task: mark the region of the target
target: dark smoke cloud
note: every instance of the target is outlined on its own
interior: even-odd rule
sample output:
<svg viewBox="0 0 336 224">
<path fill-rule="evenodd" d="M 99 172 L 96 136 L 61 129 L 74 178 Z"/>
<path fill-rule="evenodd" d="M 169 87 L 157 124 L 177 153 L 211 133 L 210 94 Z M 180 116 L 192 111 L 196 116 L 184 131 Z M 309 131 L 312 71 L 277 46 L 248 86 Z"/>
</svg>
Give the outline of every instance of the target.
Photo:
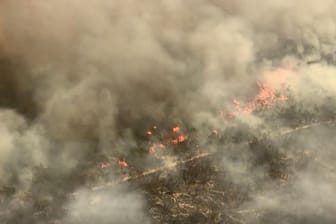
<svg viewBox="0 0 336 224">
<path fill-rule="evenodd" d="M 66 186 L 69 179 L 93 153 L 127 155 L 130 147 L 137 146 L 146 128 L 154 123 L 165 125 L 180 123 L 196 128 L 201 134 L 199 139 L 206 139 L 207 128 L 218 127 L 221 122 L 217 112 L 231 106 L 232 97 L 248 98 L 255 93 L 255 82 L 264 79 L 264 74 L 279 66 L 293 68 L 287 84 L 294 103 L 303 111 L 319 115 L 319 107 L 334 108 L 327 102 L 336 97 L 335 69 L 336 5 L 333 0 L 267 1 L 254 0 L 224 1 L 217 0 L 169 1 L 103 1 L 75 0 L 41 1 L 4 0 L 0 4 L 0 129 L 0 172 L 2 185 L 15 185 L 17 196 L 32 188 L 34 180 L 34 167 L 43 166 L 51 168 L 47 172 L 62 176 Z M 303 206 L 308 213 L 313 212 L 306 202 L 321 199 L 322 217 L 330 218 L 335 207 L 329 199 L 336 194 L 331 185 L 333 181 L 322 177 L 326 170 L 308 170 L 298 174 L 300 178 L 292 189 L 302 194 L 295 207 Z M 256 184 L 263 170 L 255 170 L 255 176 L 248 176 L 249 162 L 253 161 L 254 155 L 243 146 L 233 145 L 238 149 L 225 157 L 223 163 L 234 181 L 240 185 L 248 183 Z M 268 120 L 261 116 L 251 115 L 238 117 L 240 121 L 252 129 L 267 132 L 273 131 L 274 127 L 288 128 L 288 124 L 280 119 Z M 250 206 L 284 210 L 291 214 L 291 207 L 284 209 L 280 193 L 268 190 L 263 197 L 253 198 Z M 137 217 L 142 217 L 142 198 L 132 195 L 127 199 L 136 203 L 125 212 L 136 214 L 125 221 L 117 214 L 111 213 L 108 217 L 137 224 Z M 81 205 L 89 193 L 83 192 L 78 200 L 68 202 L 73 212 L 81 213 L 89 208 Z M 89 220 L 101 220 L 108 213 L 103 209 L 101 214 L 87 213 Z M 115 206 L 120 200 L 116 193 L 108 207 L 118 210 Z M 322 157 L 322 162 L 333 167 L 332 161 Z M 240 158 L 238 162 L 231 159 L 237 152 Z M 334 156 L 332 146 L 325 150 Z M 313 186 L 318 176 L 319 186 Z M 322 192 L 328 193 L 329 197 L 323 197 Z M 306 64 L 317 60 L 315 65 Z"/>
</svg>

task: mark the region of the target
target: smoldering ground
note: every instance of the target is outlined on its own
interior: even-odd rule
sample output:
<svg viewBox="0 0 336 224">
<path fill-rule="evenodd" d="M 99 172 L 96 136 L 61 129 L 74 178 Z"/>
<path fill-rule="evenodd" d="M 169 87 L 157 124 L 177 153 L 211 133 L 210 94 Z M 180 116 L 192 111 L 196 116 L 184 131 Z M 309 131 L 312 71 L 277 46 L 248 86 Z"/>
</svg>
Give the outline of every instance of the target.
<svg viewBox="0 0 336 224">
<path fill-rule="evenodd" d="M 7 223 L 26 223 L 47 222 L 31 217 L 36 205 L 22 202 L 26 192 L 33 192 L 33 196 L 51 204 L 52 211 L 69 204 L 69 218 L 60 211 L 53 215 L 67 222 L 76 222 L 72 214 L 80 214 L 88 208 L 81 205 L 87 193 L 77 199 L 68 199 L 65 192 L 73 192 L 85 183 L 85 178 L 73 179 L 77 173 L 88 168 L 93 157 L 116 155 L 120 157 L 130 156 L 145 138 L 145 130 L 153 124 L 168 127 L 178 124 L 198 130 L 199 141 L 206 142 L 209 132 L 213 127 L 226 129 L 218 113 L 231 107 L 233 97 L 248 100 L 256 93 L 256 81 L 263 81 L 265 73 L 280 67 L 290 70 L 291 74 L 285 83 L 290 101 L 264 113 L 238 117 L 242 128 L 246 128 L 258 137 L 262 134 L 292 127 L 308 121 L 334 119 L 335 84 L 334 72 L 336 24 L 335 11 L 336 5 L 332 0 L 286 1 L 274 0 L 266 2 L 257 0 L 223 1 L 151 1 L 94 1 L 82 0 L 36 1 L 6 0 L 0 3 L 0 90 L 1 120 L 0 165 L 1 184 L 10 192 L 10 197 L 4 199 Z M 331 187 L 334 182 L 332 174 L 324 179 L 326 174 L 333 173 L 332 157 L 335 153 L 331 144 L 321 152 L 321 163 L 332 168 L 330 172 L 320 168 L 295 171 L 298 178 L 290 192 L 298 192 L 298 200 L 294 204 L 302 220 L 315 221 L 334 220 L 334 206 L 331 199 L 335 193 Z M 255 153 L 242 147 L 224 154 L 223 164 L 233 182 L 241 186 L 249 185 L 256 186 L 264 168 L 246 169 L 255 159 Z M 285 208 L 286 203 L 280 198 L 283 194 L 270 187 L 263 196 L 274 201 L 261 200 L 259 190 L 244 206 L 284 212 L 291 216 L 294 210 Z M 144 217 L 142 208 L 143 198 L 120 191 L 134 206 L 127 207 L 125 214 L 134 214 L 133 218 L 125 220 L 114 213 L 109 218 L 124 222 L 136 222 L 135 217 Z M 311 141 L 293 140 L 293 145 L 306 146 L 318 154 L 320 130 L 302 134 Z M 112 210 L 123 211 L 116 205 L 122 198 L 112 193 L 108 205 Z M 105 220 L 107 212 L 103 209 L 102 213 L 96 212 L 86 214 L 90 220 Z M 43 172 L 49 179 L 40 186 L 33 184 L 40 178 L 36 167 L 44 167 Z M 295 150 L 281 141 L 277 149 L 291 156 Z M 314 207 L 305 205 L 317 198 L 321 201 Z M 318 204 L 323 210 L 311 218 Z M 329 129 L 320 138 L 330 136 L 325 140 L 332 140 Z M 262 180 L 265 186 L 272 185 L 272 180 Z M 218 144 L 215 148 L 227 148 Z"/>
</svg>

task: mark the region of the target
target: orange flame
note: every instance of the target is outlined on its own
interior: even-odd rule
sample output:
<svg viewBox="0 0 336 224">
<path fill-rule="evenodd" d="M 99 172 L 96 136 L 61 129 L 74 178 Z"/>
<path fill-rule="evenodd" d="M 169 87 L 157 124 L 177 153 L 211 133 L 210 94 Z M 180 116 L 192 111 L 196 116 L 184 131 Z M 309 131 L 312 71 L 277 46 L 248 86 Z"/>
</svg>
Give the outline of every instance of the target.
<svg viewBox="0 0 336 224">
<path fill-rule="evenodd" d="M 170 142 L 173 144 L 178 144 L 179 140 L 178 142 L 178 139 L 174 139 Z"/>
<path fill-rule="evenodd" d="M 153 143 L 155 144 L 151 144 L 148 150 L 150 154 L 151 154 L 158 159 L 162 160 L 165 159 L 165 156 L 162 155 L 162 151 L 160 152 L 161 151 L 157 151 L 157 149 L 161 149 L 161 150 L 166 148 L 166 146 L 164 144 L 160 143 L 161 144 L 157 144 Z"/>
<path fill-rule="evenodd" d="M 185 141 L 186 141 L 187 137 L 186 135 L 179 135 L 178 137 L 171 140 L 171 143 L 177 145 L 175 144 L 181 143 Z"/>
<path fill-rule="evenodd" d="M 128 167 L 128 163 L 124 160 L 119 160 L 118 164 L 123 167 Z"/>
<path fill-rule="evenodd" d="M 180 143 L 185 141 L 186 140 L 186 136 L 184 135 L 180 135 L 178 138 L 178 142 L 180 142 Z"/>
<path fill-rule="evenodd" d="M 263 83 L 257 83 L 258 90 L 257 95 L 252 98 L 246 102 L 240 100 L 236 98 L 231 99 L 234 106 L 234 110 L 226 112 L 219 111 L 219 116 L 223 118 L 225 124 L 229 123 L 229 120 L 234 118 L 237 116 L 237 112 L 239 113 L 250 114 L 261 108 L 268 108 L 272 106 L 279 101 L 285 101 L 289 99 L 285 95 L 281 93 L 281 89 L 289 72 L 288 70 L 284 69 L 276 69 L 266 75 Z M 165 133 L 157 136 L 161 142 L 152 143 L 152 141 L 148 141 L 149 149 L 148 147 L 148 152 L 158 159 L 164 159 L 168 152 L 163 150 L 172 145 L 177 145 L 184 142 L 188 139 L 188 136 L 183 132 L 179 126 L 176 126 L 171 129 L 172 133 Z M 147 131 L 147 135 L 157 134 L 157 126 L 154 125 L 151 129 Z M 211 131 L 213 135 L 219 136 L 220 131 L 215 129 Z M 124 160 L 118 163 L 122 166 L 127 167 L 128 165 Z M 235 126 L 234 122 L 232 125 Z"/>
<path fill-rule="evenodd" d="M 178 127 L 175 127 L 172 129 L 174 133 L 178 133 L 180 131 L 180 127 L 176 126 Z"/>
<path fill-rule="evenodd" d="M 152 132 L 151 131 L 147 131 L 147 135 L 152 135 Z"/>
<path fill-rule="evenodd" d="M 154 146 L 150 146 L 152 147 L 149 147 L 149 153 L 154 154 L 156 151 Z"/>
<path fill-rule="evenodd" d="M 242 111 L 243 113 L 250 114 L 259 108 L 266 108 L 270 107 L 275 103 L 279 101 L 285 101 L 289 99 L 286 96 L 282 94 L 279 95 L 279 91 L 278 89 L 284 82 L 290 71 L 280 68 L 275 70 L 269 74 L 267 74 L 266 81 L 265 83 L 257 83 L 259 90 L 257 95 L 250 101 L 245 104 Z M 238 99 L 234 98 L 233 103 L 236 111 L 241 111 L 241 105 L 242 105 Z M 230 112 L 228 115 L 228 119 L 234 117 L 234 113 Z"/>
<path fill-rule="evenodd" d="M 103 169 L 108 168 L 111 164 L 108 162 L 104 162 L 100 164 L 101 168 Z"/>
</svg>

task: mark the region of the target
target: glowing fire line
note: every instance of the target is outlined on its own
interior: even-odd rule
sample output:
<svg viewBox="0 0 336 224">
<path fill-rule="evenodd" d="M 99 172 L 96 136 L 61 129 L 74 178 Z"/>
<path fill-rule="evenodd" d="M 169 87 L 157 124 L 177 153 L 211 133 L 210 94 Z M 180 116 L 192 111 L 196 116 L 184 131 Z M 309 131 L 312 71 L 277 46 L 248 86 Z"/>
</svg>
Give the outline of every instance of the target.
<svg viewBox="0 0 336 224">
<path fill-rule="evenodd" d="M 289 99 L 277 90 L 276 86 L 281 86 L 284 82 L 289 73 L 289 71 L 283 68 L 278 68 L 271 72 L 266 78 L 269 78 L 263 83 L 257 83 L 258 88 L 258 92 L 256 96 L 249 101 L 245 103 L 241 102 L 237 98 L 233 98 L 232 102 L 234 105 L 234 110 L 226 114 L 225 120 L 235 118 L 237 113 L 250 114 L 254 112 L 260 108 L 269 108 L 277 102 L 285 101 Z M 184 134 L 179 126 L 176 126 L 171 129 L 173 137 L 167 137 L 167 139 L 160 142 L 153 143 L 149 142 L 148 152 L 156 158 L 162 160 L 166 158 L 161 151 L 166 148 L 170 145 L 177 145 L 184 142 L 188 139 L 188 136 Z M 158 127 L 155 124 L 151 129 L 146 131 L 146 135 L 150 138 L 158 131 Z M 120 160 L 118 164 L 122 167 L 128 167 L 128 163 L 124 160 Z M 109 165 L 102 163 L 100 168 L 105 168 L 109 166 Z M 218 131 L 215 130 L 211 133 L 218 135 Z"/>
<path fill-rule="evenodd" d="M 199 160 L 200 159 L 206 158 L 211 155 L 215 154 L 215 152 L 202 152 L 188 159 L 179 161 L 175 161 L 163 166 L 145 171 L 137 175 L 128 175 L 121 178 L 117 180 L 103 184 L 104 185 L 95 186 L 90 189 L 93 191 L 97 191 L 101 190 L 121 184 L 127 182 L 137 180 L 137 179 L 152 175 L 168 169 L 171 169 L 179 165 L 182 165 L 190 162 Z M 297 127 L 293 129 L 289 129 L 285 131 L 281 131 L 276 133 L 271 134 L 271 137 L 276 137 L 285 136 L 293 133 L 298 131 L 307 129 L 323 125 L 329 125 L 336 124 L 336 120 L 327 120 L 329 121 L 325 121 L 313 123 Z M 244 143 L 248 144 L 248 140 Z"/>
</svg>

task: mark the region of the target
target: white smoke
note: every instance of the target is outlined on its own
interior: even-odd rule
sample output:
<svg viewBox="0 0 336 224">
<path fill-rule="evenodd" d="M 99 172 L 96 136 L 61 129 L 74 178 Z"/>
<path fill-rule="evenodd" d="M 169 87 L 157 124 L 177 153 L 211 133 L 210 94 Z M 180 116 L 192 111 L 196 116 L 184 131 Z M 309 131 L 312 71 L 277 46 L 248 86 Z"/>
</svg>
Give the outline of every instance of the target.
<svg viewBox="0 0 336 224">
<path fill-rule="evenodd" d="M 222 125 L 218 112 L 231 106 L 231 98 L 236 97 L 249 100 L 256 93 L 255 82 L 265 79 L 264 74 L 280 67 L 292 69 L 287 81 L 292 103 L 302 111 L 315 115 L 325 114 L 326 109 L 332 112 L 335 93 L 334 67 L 336 44 L 336 4 L 331 0 L 288 1 L 230 0 L 156 1 L 152 0 L 138 1 L 71 0 L 43 1 L 4 0 L 0 4 L 0 106 L 5 109 L 0 111 L 0 169 L 1 185 L 15 184 L 19 192 L 29 189 L 34 177 L 33 166 L 59 167 L 61 175 L 71 175 L 92 153 L 128 155 L 130 146 L 137 146 L 136 141 L 149 124 L 156 122 L 181 122 L 197 128 L 202 134 L 202 129 Z M 237 154 L 230 151 L 224 159 L 226 168 L 235 182 L 241 185 L 256 182 L 265 170 L 255 170 L 254 176 L 249 174 L 249 165 L 255 155 L 241 145 Z M 331 197 L 336 194 L 331 187 L 329 179 L 319 179 L 319 186 L 314 189 L 313 184 L 323 170 L 316 173 L 307 170 L 298 174 L 298 181 L 294 183 L 293 191 L 303 193 L 298 206 L 321 197 L 315 192 L 326 191 Z M 271 122 L 262 116 L 252 115 L 239 117 L 239 122 L 263 133 L 273 131 L 274 127 L 288 128 L 288 123 L 275 117 Z M 131 195 L 127 204 L 134 202 L 136 216 L 129 218 L 127 222 L 136 222 L 141 213 L 142 199 Z M 268 204 L 256 197 L 251 203 L 263 207 L 280 209 L 280 194 L 276 194 L 274 203 Z M 102 205 L 101 212 L 82 214 L 90 220 L 100 220 L 109 213 Z M 81 198 L 70 203 L 74 211 L 88 209 L 81 200 L 87 196 L 85 192 Z M 322 214 L 332 216 L 331 211 L 335 208 L 327 197 L 319 204 L 328 211 Z M 105 207 L 117 210 L 121 208 L 115 201 Z M 124 221 L 115 211 L 109 218 Z M 333 167 L 332 161 L 322 158 L 323 163 Z M 231 160 L 238 155 L 241 159 L 236 163 Z M 119 202 L 118 195 L 112 194 L 111 198 Z M 327 149 L 333 156 L 333 148 Z M 266 195 L 272 195 L 273 191 L 267 191 Z M 314 209 L 303 207 L 308 212 Z M 208 138 L 205 133 L 200 139 Z M 307 62 L 317 62 L 309 66 Z"/>
</svg>

